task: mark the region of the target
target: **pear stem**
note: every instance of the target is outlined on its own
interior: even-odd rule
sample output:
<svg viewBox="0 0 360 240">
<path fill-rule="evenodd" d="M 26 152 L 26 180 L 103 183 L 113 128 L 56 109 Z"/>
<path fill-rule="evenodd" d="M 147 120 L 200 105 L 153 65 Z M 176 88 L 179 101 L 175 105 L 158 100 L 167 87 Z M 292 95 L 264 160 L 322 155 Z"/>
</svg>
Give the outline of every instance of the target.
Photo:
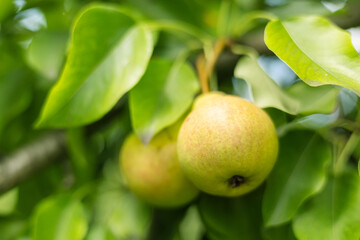
<svg viewBox="0 0 360 240">
<path fill-rule="evenodd" d="M 214 69 L 216 63 L 221 53 L 227 44 L 227 43 L 226 39 L 222 38 L 220 38 L 215 44 L 209 57 L 208 61 L 206 61 L 205 56 L 204 54 L 201 54 L 198 58 L 196 62 L 196 66 L 201 85 L 202 91 L 202 93 L 206 93 L 210 91 L 209 84 L 209 80 L 212 73 Z"/>
<path fill-rule="evenodd" d="M 207 78 L 205 69 L 206 69 L 205 59 L 204 54 L 202 54 L 197 58 L 196 65 L 196 66 L 200 82 L 202 91 L 202 93 L 206 93 L 209 92 L 209 86 Z"/>
</svg>

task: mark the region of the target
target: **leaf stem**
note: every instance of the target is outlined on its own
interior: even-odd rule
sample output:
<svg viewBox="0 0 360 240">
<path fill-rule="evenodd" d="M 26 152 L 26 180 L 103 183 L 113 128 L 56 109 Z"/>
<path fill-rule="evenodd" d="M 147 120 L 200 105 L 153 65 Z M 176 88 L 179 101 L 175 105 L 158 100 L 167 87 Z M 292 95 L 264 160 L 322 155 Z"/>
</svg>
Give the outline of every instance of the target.
<svg viewBox="0 0 360 240">
<path fill-rule="evenodd" d="M 335 163 L 334 168 L 334 172 L 336 175 L 342 172 L 345 167 L 345 165 L 347 161 L 356 147 L 360 141 L 360 134 L 359 132 L 355 130 L 351 135 L 340 154 Z M 356 118 L 356 122 L 358 123 L 360 119 L 360 111 L 359 111 Z"/>
<path fill-rule="evenodd" d="M 338 174 L 342 172 L 347 161 L 359 142 L 360 141 L 360 137 L 359 133 L 355 132 L 350 136 L 350 137 L 339 156 L 336 162 L 335 163 L 334 170 L 335 174 Z"/>
</svg>

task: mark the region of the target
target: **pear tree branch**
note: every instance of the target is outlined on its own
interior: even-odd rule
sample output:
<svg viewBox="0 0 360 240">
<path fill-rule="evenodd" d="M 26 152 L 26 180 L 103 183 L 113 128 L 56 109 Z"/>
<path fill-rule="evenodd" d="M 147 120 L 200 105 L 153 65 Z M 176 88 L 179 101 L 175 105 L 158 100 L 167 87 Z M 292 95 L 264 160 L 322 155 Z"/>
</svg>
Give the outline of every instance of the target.
<svg viewBox="0 0 360 240">
<path fill-rule="evenodd" d="M 28 178 L 32 176 L 45 167 L 59 158 L 64 151 L 65 145 L 65 134 L 62 132 L 56 132 L 45 136 L 21 148 L 10 155 L 1 160 L 0 161 L 0 194 L 5 192 L 16 186 L 23 181 Z"/>
</svg>

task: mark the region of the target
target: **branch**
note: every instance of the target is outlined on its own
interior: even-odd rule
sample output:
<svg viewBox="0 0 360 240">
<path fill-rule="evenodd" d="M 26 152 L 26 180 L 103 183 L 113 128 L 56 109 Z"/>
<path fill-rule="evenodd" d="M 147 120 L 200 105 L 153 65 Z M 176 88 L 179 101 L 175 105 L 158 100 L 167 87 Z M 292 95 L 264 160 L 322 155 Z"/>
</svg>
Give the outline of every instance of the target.
<svg viewBox="0 0 360 240">
<path fill-rule="evenodd" d="M 27 145 L 0 161 L 0 194 L 1 194 L 9 190 L 36 173 L 41 169 L 48 165 L 55 160 L 59 158 L 64 151 L 65 143 L 65 134 L 61 132 L 56 132 L 43 137 Z"/>
<path fill-rule="evenodd" d="M 37 173 L 39 171 L 57 160 L 65 154 L 66 154 L 66 136 L 64 132 L 57 131 L 45 136 L 27 145 L 20 148 L 12 154 L 2 159 L 0 157 L 0 194 L 5 192 L 16 186 Z M 101 119 L 95 122 L 90 125 L 86 126 L 86 134 L 90 136 L 109 124 L 111 120 L 116 118 L 123 113 L 126 108 L 124 108 L 127 97 L 122 97 L 112 110 Z"/>
</svg>

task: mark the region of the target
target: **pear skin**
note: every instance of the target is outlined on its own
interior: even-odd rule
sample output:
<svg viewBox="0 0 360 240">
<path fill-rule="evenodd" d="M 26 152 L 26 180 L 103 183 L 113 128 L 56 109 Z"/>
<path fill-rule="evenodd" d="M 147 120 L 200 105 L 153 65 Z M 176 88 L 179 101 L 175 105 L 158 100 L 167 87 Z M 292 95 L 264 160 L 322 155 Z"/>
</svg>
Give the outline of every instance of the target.
<svg viewBox="0 0 360 240">
<path fill-rule="evenodd" d="M 157 135 L 145 146 L 134 133 L 128 136 L 123 145 L 120 156 L 120 165 L 124 176 L 131 191 L 140 198 L 149 203 L 158 207 L 168 208 L 181 206 L 186 204 L 193 200 L 198 195 L 199 191 L 194 186 L 184 175 L 178 161 L 176 150 L 176 140 L 179 127 L 164 130 Z"/>
<path fill-rule="evenodd" d="M 278 140 L 275 128 L 270 118 L 263 110 L 252 103 L 239 97 L 224 94 L 217 92 L 200 95 L 195 101 L 192 112 L 188 115 L 182 125 L 179 133 L 177 146 L 179 161 L 182 168 L 187 177 L 192 181 L 197 188 L 209 194 L 221 196 L 233 197 L 245 194 L 251 191 L 260 185 L 266 178 L 275 164 L 278 152 Z"/>
</svg>

